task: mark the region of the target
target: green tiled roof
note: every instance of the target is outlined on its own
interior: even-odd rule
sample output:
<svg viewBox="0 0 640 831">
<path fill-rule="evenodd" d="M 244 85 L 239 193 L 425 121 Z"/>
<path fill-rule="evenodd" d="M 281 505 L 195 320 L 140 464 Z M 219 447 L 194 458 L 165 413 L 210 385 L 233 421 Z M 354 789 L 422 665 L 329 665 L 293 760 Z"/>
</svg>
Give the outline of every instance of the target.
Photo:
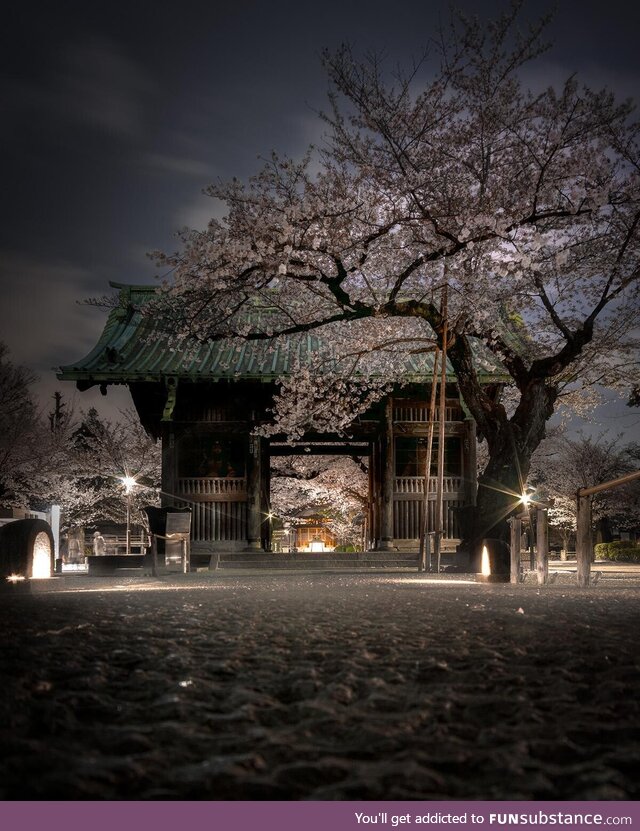
<svg viewBox="0 0 640 831">
<path fill-rule="evenodd" d="M 159 381 L 169 377 L 192 381 L 249 380 L 271 381 L 292 372 L 294 367 L 307 364 L 313 354 L 331 355 L 330 345 L 313 333 L 304 333 L 271 340 L 236 341 L 224 340 L 189 344 L 183 348 L 176 348 L 162 332 L 155 318 L 141 314 L 140 308 L 156 295 L 154 286 L 110 284 L 120 290 L 120 305 L 109 314 L 103 333 L 93 350 L 84 358 L 73 364 L 61 367 L 57 378 L 79 382 L 83 385 Z M 407 357 L 402 375 L 405 380 L 424 381 L 432 376 L 433 354 L 424 353 Z M 504 378 L 504 372 L 493 355 L 477 343 L 477 358 L 482 380 L 495 381 Z M 267 307 L 254 310 L 257 319 L 269 314 Z M 454 379 L 453 369 L 448 365 L 448 375 Z"/>
</svg>

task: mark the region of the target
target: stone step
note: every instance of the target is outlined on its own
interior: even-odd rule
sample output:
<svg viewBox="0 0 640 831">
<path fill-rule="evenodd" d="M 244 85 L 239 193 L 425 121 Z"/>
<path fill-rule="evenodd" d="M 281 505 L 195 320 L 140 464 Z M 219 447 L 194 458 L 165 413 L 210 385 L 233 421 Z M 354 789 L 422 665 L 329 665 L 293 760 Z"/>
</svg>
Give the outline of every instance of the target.
<svg viewBox="0 0 640 831">
<path fill-rule="evenodd" d="M 229 551 L 212 554 L 201 552 L 192 552 L 191 563 L 192 569 L 272 569 L 276 570 L 287 569 L 301 570 L 332 569 L 356 569 L 368 570 L 378 568 L 397 568 L 417 570 L 418 556 L 417 551 L 384 551 L 375 550 L 357 553 L 329 552 L 311 554 L 306 552 L 288 553 L 273 553 L 261 551 Z M 443 567 L 450 566 L 455 563 L 454 555 L 444 554 L 441 563 Z"/>
<path fill-rule="evenodd" d="M 236 559 L 230 560 L 221 558 L 218 564 L 218 569 L 239 569 L 248 568 L 271 569 L 295 569 L 299 570 L 334 569 L 356 569 L 395 568 L 406 568 L 417 569 L 417 562 L 415 558 L 359 559 L 346 560 L 332 559 L 307 559 L 303 560 L 289 559 L 285 560 L 275 559 L 252 559 L 248 560 Z"/>
</svg>

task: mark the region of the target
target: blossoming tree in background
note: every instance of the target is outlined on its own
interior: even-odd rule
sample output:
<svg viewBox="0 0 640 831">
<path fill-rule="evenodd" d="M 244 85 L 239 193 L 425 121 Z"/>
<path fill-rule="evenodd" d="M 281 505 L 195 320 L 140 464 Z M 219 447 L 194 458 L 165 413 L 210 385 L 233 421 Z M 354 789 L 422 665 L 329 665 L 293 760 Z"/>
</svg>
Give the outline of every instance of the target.
<svg viewBox="0 0 640 831">
<path fill-rule="evenodd" d="M 13 364 L 5 345 L 0 342 L 0 505 L 46 511 L 53 504 L 61 506 L 62 529 L 104 521 L 123 522 L 126 512 L 122 476 L 133 475 L 138 483 L 131 497 L 137 522 L 140 506 L 157 503 L 160 483 L 160 449 L 145 432 L 135 412 L 127 409 L 115 420 L 102 419 L 94 408 L 85 413 L 75 414 L 59 392 L 55 393 L 53 410 L 46 415 L 39 411 L 31 395 L 31 387 L 36 377 L 27 369 Z"/>
<path fill-rule="evenodd" d="M 368 481 L 367 466 L 362 459 L 345 456 L 300 456 L 272 458 L 271 483 L 271 508 L 275 515 L 288 523 L 295 523 L 309 511 L 319 512 L 327 518 L 329 530 L 336 536 L 339 545 L 361 546 L 363 530 L 361 520 L 366 513 L 368 500 Z"/>
<path fill-rule="evenodd" d="M 563 548 L 568 549 L 569 540 L 576 530 L 576 493 L 579 488 L 585 488 L 611 481 L 640 468 L 640 447 L 636 444 L 623 442 L 621 435 L 612 437 L 601 434 L 595 437 L 580 435 L 573 438 L 563 435 L 553 437 L 542 443 L 532 461 L 531 479 L 547 496 L 551 497 L 553 504 L 549 511 L 550 524 L 558 529 L 563 539 Z M 592 499 L 592 515 L 598 534 L 599 541 L 607 542 L 611 541 L 611 528 L 616 527 L 623 531 L 640 531 L 640 483 L 636 481 L 622 487 L 595 494 Z"/>
<path fill-rule="evenodd" d="M 224 219 L 212 219 L 205 232 L 184 232 L 181 252 L 163 259 L 173 270 L 159 301 L 171 327 L 185 336 L 262 338 L 317 329 L 339 357 L 344 386 L 340 400 L 359 406 L 364 379 L 393 380 L 404 355 L 440 344 L 448 330 L 447 352 L 465 402 L 488 446 L 488 462 L 480 478 L 475 534 L 501 534 L 500 522 L 512 508 L 528 473 L 531 458 L 564 391 L 579 391 L 597 382 L 628 390 L 638 383 L 633 328 L 637 325 L 640 194 L 638 133 L 629 103 L 618 103 L 610 92 L 588 90 L 571 77 L 560 89 L 526 90 L 521 70 L 541 54 L 544 20 L 517 33 L 518 6 L 490 24 L 457 18 L 432 49 L 439 65 L 427 58 L 408 71 L 389 76 L 376 57 L 360 60 L 346 47 L 323 57 L 331 87 L 325 146 L 296 162 L 274 155 L 253 180 L 212 185 L 208 193 L 227 207 Z M 479 381 L 483 369 L 473 351 L 479 340 L 503 366 L 510 388 L 509 405 Z M 263 328 L 250 327 L 243 312 L 257 298 L 280 310 Z M 312 373 L 295 385 L 296 397 L 317 395 L 321 377 Z M 303 405 L 288 405 L 289 413 L 307 412 Z"/>
</svg>

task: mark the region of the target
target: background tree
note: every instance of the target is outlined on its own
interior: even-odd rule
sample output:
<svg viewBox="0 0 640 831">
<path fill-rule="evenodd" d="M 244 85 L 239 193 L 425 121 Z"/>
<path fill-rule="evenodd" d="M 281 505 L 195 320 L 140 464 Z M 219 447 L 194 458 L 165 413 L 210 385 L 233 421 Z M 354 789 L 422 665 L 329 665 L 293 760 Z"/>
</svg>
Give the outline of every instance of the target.
<svg viewBox="0 0 640 831">
<path fill-rule="evenodd" d="M 50 434 L 41 420 L 30 390 L 36 376 L 27 368 L 15 365 L 10 359 L 8 348 L 0 341 L 0 500 L 3 504 L 14 507 L 28 507 L 41 471 L 48 467 L 53 449 Z"/>
<path fill-rule="evenodd" d="M 544 443 L 534 457 L 530 479 L 556 501 L 549 513 L 551 524 L 558 527 L 566 541 L 567 534 L 576 532 L 576 493 L 579 488 L 600 484 L 617 478 L 640 468 L 640 449 L 636 444 L 624 444 L 621 436 L 613 437 L 601 434 L 596 437 L 580 435 L 575 438 L 560 436 Z M 599 541 L 611 541 L 611 529 L 640 530 L 640 483 L 632 482 L 625 486 L 594 495 L 592 502 L 592 516 L 598 532 Z"/>
<path fill-rule="evenodd" d="M 101 419 L 95 409 L 81 415 L 79 421 L 59 392 L 55 392 L 52 411 L 45 415 L 39 412 L 30 394 L 30 387 L 36 377 L 27 369 L 13 364 L 4 345 L 0 343 L 0 501 L 7 506 L 46 510 L 54 503 L 62 507 L 63 529 L 104 521 L 125 522 L 126 502 L 121 478 L 125 475 L 136 477 L 137 485 L 131 497 L 135 523 L 144 521 L 138 509 L 145 504 L 156 504 L 159 498 L 160 476 L 160 450 L 144 431 L 134 411 L 124 411 L 116 421 Z"/>
<path fill-rule="evenodd" d="M 301 456 L 278 457 L 272 458 L 271 510 L 285 522 L 295 522 L 310 511 L 321 513 L 329 520 L 329 528 L 336 536 L 340 545 L 362 545 L 362 526 L 357 520 L 366 512 L 368 495 L 368 478 L 366 465 L 360 458 L 343 457 Z"/>
<path fill-rule="evenodd" d="M 126 410 L 117 421 L 100 418 L 96 410 L 92 407 L 68 435 L 65 462 L 56 478 L 51 481 L 48 497 L 62 505 L 68 526 L 93 525 L 99 521 L 125 522 L 126 516 L 126 500 L 122 477 L 131 475 L 137 482 L 131 494 L 132 522 L 143 526 L 146 522 L 140 509 L 145 505 L 158 503 L 160 484 L 160 449 L 145 432 L 134 411 Z"/>
<path fill-rule="evenodd" d="M 205 232 L 184 232 L 181 253 L 162 259 L 175 270 L 160 302 L 168 326 L 188 336 L 266 338 L 321 328 L 343 373 L 393 378 L 392 354 L 403 356 L 449 334 L 448 354 L 465 401 L 488 445 L 488 463 L 480 479 L 474 536 L 505 533 L 501 520 L 513 507 L 562 391 L 602 383 L 632 387 L 637 381 L 635 329 L 639 287 L 640 158 L 637 125 L 630 123 L 631 104 L 617 103 L 609 92 L 585 89 L 572 77 L 559 90 L 528 91 L 519 79 L 522 68 L 541 54 L 545 19 L 520 33 L 516 26 L 520 3 L 505 14 L 489 24 L 457 17 L 433 48 L 440 65 L 423 62 L 390 78 L 375 55 L 359 61 L 347 46 L 323 57 L 331 88 L 325 147 L 298 163 L 274 156 L 246 186 L 238 181 L 213 185 L 208 192 L 227 206 L 225 219 L 212 219 Z M 479 341 L 501 365 L 511 384 L 510 406 L 497 399 L 479 377 L 486 367 L 476 348 Z M 256 297 L 279 309 L 258 326 L 243 313 Z"/>
</svg>

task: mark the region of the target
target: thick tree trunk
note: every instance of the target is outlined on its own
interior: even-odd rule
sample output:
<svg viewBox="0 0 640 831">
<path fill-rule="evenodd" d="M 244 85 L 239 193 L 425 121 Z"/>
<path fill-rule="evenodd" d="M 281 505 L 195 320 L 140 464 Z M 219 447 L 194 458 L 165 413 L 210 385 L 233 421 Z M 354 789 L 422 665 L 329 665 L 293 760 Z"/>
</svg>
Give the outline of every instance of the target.
<svg viewBox="0 0 640 831">
<path fill-rule="evenodd" d="M 515 513 L 521 504 L 522 480 L 528 472 L 530 460 L 523 458 L 510 438 L 501 436 L 499 442 L 494 440 L 488 464 L 479 478 L 476 505 L 468 537 L 463 544 L 470 554 L 471 571 L 479 571 L 482 545 L 486 543 L 490 554 L 491 570 L 493 574 L 510 574 L 510 532 L 507 519 Z M 507 426 L 505 433 L 511 433 Z"/>
<path fill-rule="evenodd" d="M 553 378 L 580 350 L 583 343 L 588 341 L 590 333 L 585 330 L 580 338 L 574 337 L 570 345 L 554 359 L 535 361 L 529 365 L 515 352 L 506 349 L 504 356 L 505 367 L 520 392 L 520 400 L 514 414 L 509 418 L 504 406 L 493 395 L 495 389 L 480 383 L 471 338 L 458 333 L 448 344 L 448 357 L 454 369 L 462 396 L 476 423 L 479 433 L 488 441 L 489 463 L 479 479 L 476 506 L 465 524 L 463 546 L 468 553 L 471 568 L 478 571 L 483 540 L 495 540 L 489 547 L 495 573 L 509 574 L 509 538 L 508 517 L 518 509 L 521 496 L 526 485 L 532 455 L 544 437 L 547 422 L 553 413 L 559 390 Z M 436 308 L 421 311 L 441 340 L 445 329 L 442 318 Z"/>
<path fill-rule="evenodd" d="M 510 420 L 501 404 L 494 404 L 486 436 L 489 449 L 489 461 L 478 482 L 478 494 L 473 519 L 465 545 L 469 553 L 472 570 L 477 570 L 483 541 L 487 539 L 491 558 L 492 573 L 509 574 L 509 535 L 508 518 L 521 508 L 521 497 L 526 489 L 532 454 L 545 436 L 545 426 L 552 413 L 557 394 L 555 388 L 545 385 L 544 380 L 540 379 L 530 383 L 521 393 L 521 402 Z M 487 405 L 485 400 L 483 413 L 486 417 Z"/>
</svg>

